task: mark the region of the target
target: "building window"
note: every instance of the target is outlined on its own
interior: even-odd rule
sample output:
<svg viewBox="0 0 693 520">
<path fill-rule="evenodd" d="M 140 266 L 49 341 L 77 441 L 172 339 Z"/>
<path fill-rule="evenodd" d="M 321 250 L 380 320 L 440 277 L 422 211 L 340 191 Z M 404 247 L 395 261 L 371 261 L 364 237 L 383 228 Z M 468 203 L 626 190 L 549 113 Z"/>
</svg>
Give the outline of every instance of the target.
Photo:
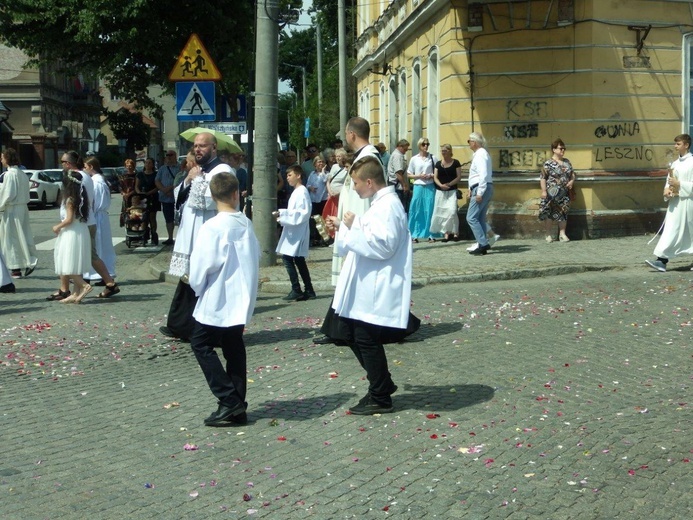
<svg viewBox="0 0 693 520">
<path fill-rule="evenodd" d="M 427 102 L 427 136 L 431 144 L 431 150 L 437 150 L 439 146 L 438 129 L 440 124 L 439 115 L 439 91 L 438 50 L 435 48 L 430 51 L 429 58 L 427 84 L 427 91 L 428 95 Z"/>
<path fill-rule="evenodd" d="M 684 109 L 684 129 L 689 135 L 693 135 L 693 33 L 684 36 L 684 47 L 683 51 L 684 57 L 684 68 L 683 75 L 684 89 L 683 87 L 684 97 L 683 101 Z"/>
<path fill-rule="evenodd" d="M 406 69 L 403 69 L 399 76 L 398 101 L 399 107 L 398 111 L 399 125 L 399 132 L 400 138 L 407 138 L 407 104 L 406 73 Z"/>
<path fill-rule="evenodd" d="M 379 91 L 379 111 L 378 115 L 379 123 L 379 140 L 386 143 L 388 147 L 388 150 L 392 148 L 393 144 L 389 141 L 388 124 L 387 117 L 386 88 L 385 83 L 381 80 Z"/>
<path fill-rule="evenodd" d="M 405 136 L 399 136 L 397 132 L 399 127 L 398 120 L 397 102 L 398 96 L 398 90 L 396 77 L 392 76 L 390 80 L 389 87 L 388 113 L 389 129 L 389 139 L 390 143 L 395 143 Z"/>
<path fill-rule="evenodd" d="M 421 75 L 421 62 L 417 59 L 413 66 L 412 73 L 412 131 L 411 142 L 417 142 L 422 135 L 422 119 L 421 86 L 420 73 Z"/>
</svg>

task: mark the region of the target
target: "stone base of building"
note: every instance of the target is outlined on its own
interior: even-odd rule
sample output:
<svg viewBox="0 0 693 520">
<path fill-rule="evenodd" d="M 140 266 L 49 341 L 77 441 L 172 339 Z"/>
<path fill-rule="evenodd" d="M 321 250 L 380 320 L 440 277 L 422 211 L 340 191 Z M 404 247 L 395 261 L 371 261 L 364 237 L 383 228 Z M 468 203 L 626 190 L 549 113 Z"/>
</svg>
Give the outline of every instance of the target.
<svg viewBox="0 0 693 520">
<path fill-rule="evenodd" d="M 647 212 L 623 211 L 596 211 L 575 210 L 570 212 L 567 224 L 567 234 L 571 240 L 590 239 L 655 234 L 660 228 L 665 217 L 666 209 Z M 488 221 L 492 226 L 493 230 L 502 236 L 510 238 L 543 238 L 546 234 L 545 223 L 538 220 L 537 215 L 502 212 L 489 212 Z M 473 241 L 474 237 L 466 221 L 466 212 L 460 212 L 460 238 Z M 557 225 L 554 221 L 550 229 L 557 231 Z"/>
</svg>

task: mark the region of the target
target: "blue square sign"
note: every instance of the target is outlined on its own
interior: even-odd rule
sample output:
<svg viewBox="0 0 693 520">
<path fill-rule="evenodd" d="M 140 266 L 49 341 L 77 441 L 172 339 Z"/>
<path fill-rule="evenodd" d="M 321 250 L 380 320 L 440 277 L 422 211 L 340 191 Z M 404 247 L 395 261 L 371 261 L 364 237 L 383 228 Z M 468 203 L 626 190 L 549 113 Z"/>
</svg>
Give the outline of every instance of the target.
<svg viewBox="0 0 693 520">
<path fill-rule="evenodd" d="M 215 83 L 211 81 L 203 81 L 199 82 L 176 82 L 176 97 L 177 121 L 213 121 L 216 119 L 215 108 Z"/>
</svg>

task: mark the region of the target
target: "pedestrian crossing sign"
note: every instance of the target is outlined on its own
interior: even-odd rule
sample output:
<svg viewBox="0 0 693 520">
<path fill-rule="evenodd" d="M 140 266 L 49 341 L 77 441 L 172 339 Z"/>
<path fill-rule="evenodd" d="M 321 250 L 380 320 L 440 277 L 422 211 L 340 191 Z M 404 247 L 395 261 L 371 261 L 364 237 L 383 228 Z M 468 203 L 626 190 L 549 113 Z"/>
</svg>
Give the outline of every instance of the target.
<svg viewBox="0 0 693 520">
<path fill-rule="evenodd" d="M 180 54 L 168 77 L 170 81 L 221 81 L 221 75 L 219 70 L 197 35 L 193 33 Z"/>
<path fill-rule="evenodd" d="M 177 121 L 213 121 L 216 119 L 215 108 L 215 83 L 210 81 L 202 81 L 198 82 L 176 82 L 176 95 Z"/>
</svg>

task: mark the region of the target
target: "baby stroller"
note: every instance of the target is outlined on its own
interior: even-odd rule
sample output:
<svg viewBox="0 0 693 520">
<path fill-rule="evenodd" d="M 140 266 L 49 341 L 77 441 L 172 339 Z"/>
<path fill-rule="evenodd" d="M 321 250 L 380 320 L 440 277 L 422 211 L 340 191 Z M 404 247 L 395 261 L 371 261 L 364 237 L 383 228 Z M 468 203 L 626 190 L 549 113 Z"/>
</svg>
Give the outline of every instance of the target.
<svg viewBox="0 0 693 520">
<path fill-rule="evenodd" d="M 130 197 L 130 205 L 129 207 L 124 199 L 123 204 L 121 219 L 124 223 L 126 231 L 125 242 L 127 247 L 130 248 L 135 244 L 139 243 L 143 246 L 146 245 L 148 238 L 148 233 L 145 232 L 145 223 L 149 218 L 147 207 L 147 200 L 144 196 L 134 195 Z"/>
</svg>

